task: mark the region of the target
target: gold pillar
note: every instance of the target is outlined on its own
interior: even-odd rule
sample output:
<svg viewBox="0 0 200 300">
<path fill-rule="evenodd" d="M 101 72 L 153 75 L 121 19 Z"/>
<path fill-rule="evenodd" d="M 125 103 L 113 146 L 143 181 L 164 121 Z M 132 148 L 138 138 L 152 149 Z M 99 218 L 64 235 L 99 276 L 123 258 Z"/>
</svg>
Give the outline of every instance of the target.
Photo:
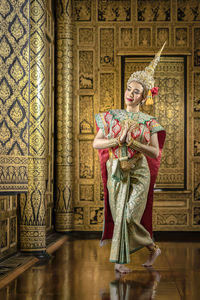
<svg viewBox="0 0 200 300">
<path fill-rule="evenodd" d="M 20 230 L 20 247 L 21 251 L 37 252 L 38 253 L 46 250 L 46 239 L 45 216 L 45 202 L 46 180 L 46 115 L 45 100 L 46 96 L 45 83 L 46 79 L 45 75 L 46 65 L 46 58 L 45 54 L 46 50 L 45 23 L 45 0 L 31 0 L 30 3 L 30 81 L 29 126 L 29 137 L 28 176 L 28 193 L 25 195 L 21 195 L 20 202 L 20 211 L 21 215 Z"/>
<path fill-rule="evenodd" d="M 73 210 L 72 201 L 73 179 L 73 174 L 72 139 L 73 135 L 72 120 L 73 115 L 72 108 L 72 36 L 73 32 L 72 21 L 72 5 L 71 0 L 56 0 L 56 37 L 57 51 L 56 55 L 57 61 L 56 68 L 57 66 L 56 75 L 56 88 L 57 92 L 56 97 L 56 145 L 57 143 L 56 152 L 56 197 L 55 220 L 55 226 L 57 231 L 64 232 L 72 230 Z"/>
</svg>

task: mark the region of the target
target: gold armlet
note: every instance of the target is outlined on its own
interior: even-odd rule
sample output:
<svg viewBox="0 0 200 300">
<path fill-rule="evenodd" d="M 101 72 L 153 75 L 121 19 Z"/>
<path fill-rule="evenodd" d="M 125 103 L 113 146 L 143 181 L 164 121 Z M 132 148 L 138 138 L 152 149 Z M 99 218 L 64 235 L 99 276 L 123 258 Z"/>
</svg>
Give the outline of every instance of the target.
<svg viewBox="0 0 200 300">
<path fill-rule="evenodd" d="M 131 140 L 127 145 L 127 147 L 130 147 L 138 151 L 142 150 L 141 149 L 141 143 L 133 139 L 131 139 Z"/>
</svg>

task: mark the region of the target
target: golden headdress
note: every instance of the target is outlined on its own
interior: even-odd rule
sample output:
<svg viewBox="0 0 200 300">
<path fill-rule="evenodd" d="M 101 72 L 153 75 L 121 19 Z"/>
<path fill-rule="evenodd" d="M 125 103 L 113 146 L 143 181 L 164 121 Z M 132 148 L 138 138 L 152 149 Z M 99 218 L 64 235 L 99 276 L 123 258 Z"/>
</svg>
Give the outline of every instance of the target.
<svg viewBox="0 0 200 300">
<path fill-rule="evenodd" d="M 135 81 L 142 84 L 145 89 L 149 91 L 147 96 L 147 100 L 146 104 L 153 104 L 152 95 L 151 89 L 154 87 L 154 81 L 155 83 L 154 76 L 154 71 L 157 65 L 160 60 L 160 56 L 165 46 L 166 42 L 165 42 L 162 47 L 159 51 L 155 56 L 151 63 L 142 71 L 137 71 L 131 74 L 130 78 L 128 79 L 127 84 L 128 85 L 131 83 L 129 82 Z"/>
</svg>

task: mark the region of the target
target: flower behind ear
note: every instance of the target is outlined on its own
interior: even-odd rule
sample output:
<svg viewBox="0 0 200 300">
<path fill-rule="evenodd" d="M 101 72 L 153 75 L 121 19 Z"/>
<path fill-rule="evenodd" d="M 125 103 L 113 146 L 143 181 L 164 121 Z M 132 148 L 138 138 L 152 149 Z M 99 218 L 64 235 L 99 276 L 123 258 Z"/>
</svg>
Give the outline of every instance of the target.
<svg viewBox="0 0 200 300">
<path fill-rule="evenodd" d="M 151 89 L 152 97 L 154 97 L 156 95 L 158 95 L 158 87 L 154 87 Z"/>
</svg>

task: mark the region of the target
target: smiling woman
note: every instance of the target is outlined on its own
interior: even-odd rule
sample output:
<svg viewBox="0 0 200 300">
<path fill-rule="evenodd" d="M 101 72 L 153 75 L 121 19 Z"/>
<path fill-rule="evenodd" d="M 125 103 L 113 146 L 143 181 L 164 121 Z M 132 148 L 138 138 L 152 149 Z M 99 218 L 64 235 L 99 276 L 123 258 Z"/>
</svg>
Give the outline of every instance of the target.
<svg viewBox="0 0 200 300">
<path fill-rule="evenodd" d="M 147 266 L 151 266 L 155 260 L 162 252 L 152 240 L 152 211 L 153 189 L 160 163 L 161 153 L 165 138 L 165 131 L 158 123 L 154 117 L 140 112 L 140 106 L 150 99 L 158 92 L 154 85 L 154 70 L 160 58 L 162 48 L 155 57 L 148 67 L 143 71 L 138 71 L 133 73 L 128 80 L 124 98 L 126 106 L 126 110 L 112 110 L 102 113 L 96 115 L 96 122 L 98 131 L 93 143 L 93 147 L 99 150 L 103 182 L 104 184 L 104 198 L 105 202 L 104 213 L 104 230 L 101 243 L 108 239 L 112 239 L 110 261 L 115 263 L 115 270 L 121 273 L 126 273 L 132 271 L 123 265 L 130 262 L 130 254 L 140 249 L 145 246 L 149 249 L 150 253 L 149 259 L 142 265 Z"/>
<path fill-rule="evenodd" d="M 139 105 L 142 99 L 143 99 L 143 95 L 144 89 L 141 84 L 135 81 L 134 81 L 129 84 L 125 93 L 125 102 L 127 106 L 127 111 L 128 111 L 135 108 L 134 107 L 135 105 Z"/>
</svg>

